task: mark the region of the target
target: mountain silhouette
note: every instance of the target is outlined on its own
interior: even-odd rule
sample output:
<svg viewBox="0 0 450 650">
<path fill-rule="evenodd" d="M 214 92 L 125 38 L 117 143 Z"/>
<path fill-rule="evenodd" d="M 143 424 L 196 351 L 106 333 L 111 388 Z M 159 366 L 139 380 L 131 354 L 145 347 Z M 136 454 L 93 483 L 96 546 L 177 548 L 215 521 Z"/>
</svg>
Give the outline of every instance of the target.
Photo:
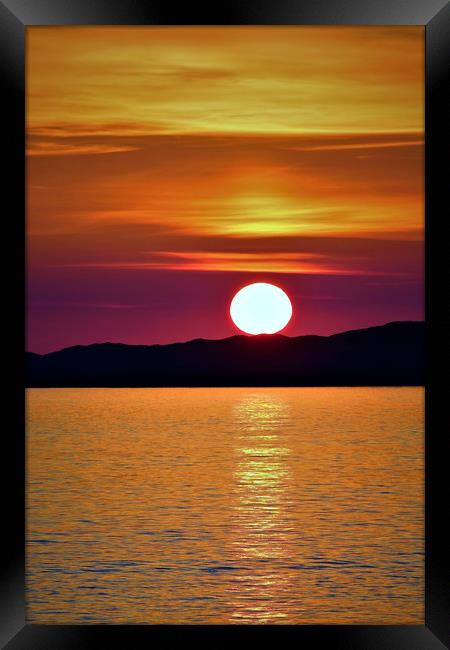
<svg viewBox="0 0 450 650">
<path fill-rule="evenodd" d="M 313 335 L 292 337 L 282 335 L 234 336 L 219 340 L 196 339 L 188 342 L 165 345 L 133 345 L 106 343 L 70 347 L 43 355 L 27 352 L 27 386 L 32 387 L 114 387 L 191 386 L 263 386 L 422 385 L 424 381 L 424 323 L 407 321 L 345 332 L 326 337 Z"/>
</svg>

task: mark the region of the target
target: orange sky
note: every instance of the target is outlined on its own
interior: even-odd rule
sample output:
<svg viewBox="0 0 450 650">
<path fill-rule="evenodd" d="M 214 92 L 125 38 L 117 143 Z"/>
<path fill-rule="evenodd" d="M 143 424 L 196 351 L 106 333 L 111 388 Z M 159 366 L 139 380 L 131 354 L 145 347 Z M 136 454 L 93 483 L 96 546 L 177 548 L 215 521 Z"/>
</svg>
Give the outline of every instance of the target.
<svg viewBox="0 0 450 650">
<path fill-rule="evenodd" d="M 70 271 L 70 287 L 81 271 L 122 270 L 125 283 L 129 270 L 166 270 L 364 276 L 419 273 L 416 242 L 423 239 L 423 27 L 33 27 L 27 29 L 28 228 L 30 278 L 48 269 Z"/>
</svg>

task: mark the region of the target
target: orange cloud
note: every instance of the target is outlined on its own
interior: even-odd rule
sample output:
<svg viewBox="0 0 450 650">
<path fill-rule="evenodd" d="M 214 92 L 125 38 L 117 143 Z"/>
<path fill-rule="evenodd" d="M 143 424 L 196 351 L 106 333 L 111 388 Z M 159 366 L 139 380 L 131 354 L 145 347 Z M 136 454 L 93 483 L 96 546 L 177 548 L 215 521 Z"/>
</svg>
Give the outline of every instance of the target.
<svg viewBox="0 0 450 650">
<path fill-rule="evenodd" d="M 27 105 L 28 167 L 27 219 L 30 258 L 41 263 L 90 264 L 93 269 L 109 263 L 126 267 L 297 273 L 360 273 L 357 256 L 336 265 L 336 257 L 308 257 L 305 250 L 278 250 L 290 238 L 335 238 L 334 250 L 351 250 L 350 238 L 420 240 L 423 236 L 423 28 L 419 27 L 300 27 L 33 27 L 28 29 Z M 253 250 L 244 249 L 252 239 Z M 383 255 L 377 247 L 381 267 Z"/>
<path fill-rule="evenodd" d="M 420 131 L 423 126 L 423 27 L 310 27 L 306 26 L 210 27 L 32 27 L 28 29 L 28 85 L 27 118 L 29 128 L 63 127 L 68 123 L 83 133 L 93 129 L 99 134 L 141 134 L 169 133 L 248 134 L 367 133 Z"/>
</svg>

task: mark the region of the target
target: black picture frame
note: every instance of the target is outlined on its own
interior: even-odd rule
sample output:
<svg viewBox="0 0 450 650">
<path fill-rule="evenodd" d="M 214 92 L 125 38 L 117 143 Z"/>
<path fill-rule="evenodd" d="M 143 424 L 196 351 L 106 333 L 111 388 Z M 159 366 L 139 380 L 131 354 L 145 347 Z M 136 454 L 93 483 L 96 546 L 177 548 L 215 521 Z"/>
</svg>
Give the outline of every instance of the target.
<svg viewBox="0 0 450 650">
<path fill-rule="evenodd" d="M 445 94 L 445 74 L 448 63 L 450 7 L 444 0 L 258 0 L 198 6 L 188 3 L 178 6 L 168 1 L 124 0 L 0 0 L 0 61 L 4 92 L 1 104 L 4 112 L 2 153 L 4 158 L 2 202 L 7 230 L 4 242 L 4 304 L 7 310 L 4 358 L 7 350 L 11 357 L 3 372 L 8 379 L 4 392 L 6 404 L 11 416 L 9 425 L 3 427 L 3 533 L 2 576 L 0 589 L 1 625 L 0 642 L 10 650 L 100 648 L 117 645 L 136 649 L 147 644 L 215 640 L 219 635 L 225 642 L 237 639 L 280 643 L 289 640 L 307 649 L 324 643 L 333 648 L 371 650 L 438 650 L 450 645 L 450 602 L 447 579 L 449 565 L 448 536 L 446 532 L 448 481 L 446 445 L 448 430 L 447 387 L 438 374 L 449 329 L 446 314 L 447 289 L 439 289 L 447 267 L 448 247 L 444 232 L 448 215 L 447 172 L 448 148 Z M 25 280 L 24 222 L 25 206 L 25 92 L 25 36 L 27 25 L 74 25 L 78 24 L 219 25 L 341 24 L 370 25 L 424 25 L 426 41 L 426 153 L 425 157 L 426 305 L 427 355 L 425 427 L 426 496 L 425 625 L 405 626 L 310 626 L 176 626 L 31 625 L 25 623 L 25 516 L 24 356 L 25 324 L 24 294 Z"/>
</svg>

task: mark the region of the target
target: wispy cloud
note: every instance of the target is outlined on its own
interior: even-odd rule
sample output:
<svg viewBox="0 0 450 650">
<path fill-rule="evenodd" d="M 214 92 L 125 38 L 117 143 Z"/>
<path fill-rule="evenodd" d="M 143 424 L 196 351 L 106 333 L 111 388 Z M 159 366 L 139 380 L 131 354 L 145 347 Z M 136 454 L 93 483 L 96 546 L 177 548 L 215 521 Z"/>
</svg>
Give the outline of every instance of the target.
<svg viewBox="0 0 450 650">
<path fill-rule="evenodd" d="M 410 140 L 395 140 L 384 142 L 369 142 L 329 144 L 324 145 L 308 146 L 298 149 L 304 151 L 328 151 L 351 150 L 360 149 L 365 150 L 390 148 L 413 147 L 424 146 L 424 140 L 422 139 Z"/>
<path fill-rule="evenodd" d="M 68 122 L 81 129 L 94 128 L 97 134 L 128 134 L 131 128 L 142 134 L 169 133 L 250 134 L 292 134 L 420 130 L 423 124 L 423 28 L 355 27 L 262 26 L 258 27 L 106 27 L 28 28 L 28 124 L 54 127 Z"/>
<path fill-rule="evenodd" d="M 89 155 L 119 153 L 138 150 L 139 147 L 102 144 L 88 144 L 64 142 L 40 142 L 34 144 L 27 148 L 27 155 L 32 156 L 44 156 Z"/>
</svg>

